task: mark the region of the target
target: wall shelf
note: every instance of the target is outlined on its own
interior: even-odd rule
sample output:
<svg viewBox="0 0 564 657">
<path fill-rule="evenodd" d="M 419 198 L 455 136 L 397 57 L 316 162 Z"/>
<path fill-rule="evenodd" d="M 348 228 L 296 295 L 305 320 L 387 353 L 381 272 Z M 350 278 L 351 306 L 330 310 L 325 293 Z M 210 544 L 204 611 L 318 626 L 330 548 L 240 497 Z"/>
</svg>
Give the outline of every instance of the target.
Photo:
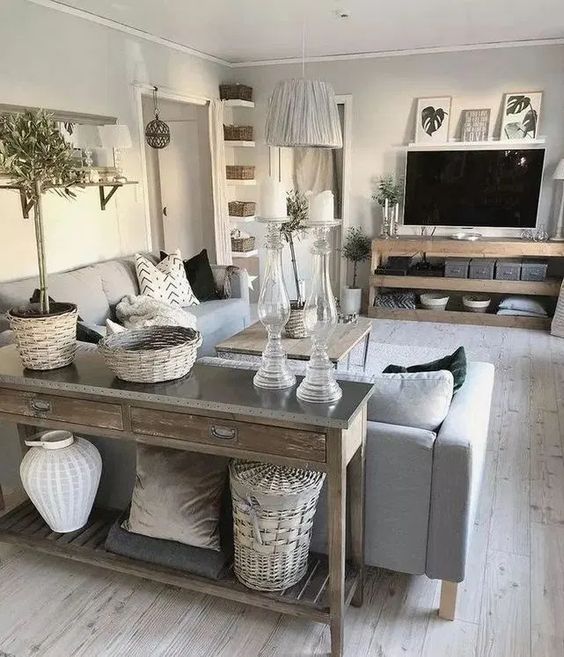
<svg viewBox="0 0 564 657">
<path fill-rule="evenodd" d="M 129 181 L 117 182 L 113 182 L 85 183 L 72 185 L 68 187 L 83 189 L 81 188 L 97 187 L 99 190 L 100 210 L 105 211 L 108 203 L 120 187 L 128 185 L 137 185 L 138 181 Z M 27 219 L 34 206 L 33 200 L 29 198 L 21 187 L 11 184 L 0 184 L 0 189 L 5 189 L 18 191 L 20 195 L 20 199 L 23 217 Z M 53 185 L 45 189 L 46 192 L 50 189 L 65 189 L 64 185 Z M 106 187 L 109 190 L 106 192 Z"/>
<path fill-rule="evenodd" d="M 248 101 L 240 99 L 230 99 L 222 101 L 226 107 L 235 107 L 254 108 L 256 104 L 252 101 Z"/>
<path fill-rule="evenodd" d="M 255 148 L 255 141 L 249 141 L 229 140 L 224 140 L 224 144 L 226 147 L 239 148 Z"/>
<path fill-rule="evenodd" d="M 256 185 L 256 180 L 254 179 L 226 179 L 226 181 L 227 185 L 232 186 L 252 186 Z"/>
<path fill-rule="evenodd" d="M 229 218 L 232 223 L 250 223 L 256 221 L 256 216 L 235 216 L 229 215 Z"/>
<path fill-rule="evenodd" d="M 232 257 L 235 258 L 247 258 L 254 257 L 258 255 L 258 249 L 253 249 L 253 250 L 245 252 L 239 252 L 233 251 L 232 253 Z"/>
<path fill-rule="evenodd" d="M 454 141 L 431 143 L 418 143 L 412 142 L 407 145 L 408 150 L 445 150 L 490 149 L 498 150 L 535 148 L 546 144 L 546 137 L 540 137 L 535 139 L 519 140 L 502 140 L 496 139 L 470 142 L 464 141 Z"/>
</svg>

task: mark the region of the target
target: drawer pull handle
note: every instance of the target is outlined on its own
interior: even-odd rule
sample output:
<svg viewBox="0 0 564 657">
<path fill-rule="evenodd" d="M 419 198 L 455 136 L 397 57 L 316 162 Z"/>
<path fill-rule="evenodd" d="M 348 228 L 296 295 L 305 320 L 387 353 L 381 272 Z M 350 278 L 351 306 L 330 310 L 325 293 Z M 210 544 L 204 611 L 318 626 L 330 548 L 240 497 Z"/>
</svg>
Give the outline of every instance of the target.
<svg viewBox="0 0 564 657">
<path fill-rule="evenodd" d="M 40 412 L 51 412 L 51 402 L 46 400 L 36 399 L 31 399 L 30 402 L 30 407 L 33 411 Z"/>
<path fill-rule="evenodd" d="M 236 428 L 218 425 L 212 425 L 209 432 L 211 437 L 222 440 L 235 440 L 237 437 L 237 430 Z"/>
</svg>

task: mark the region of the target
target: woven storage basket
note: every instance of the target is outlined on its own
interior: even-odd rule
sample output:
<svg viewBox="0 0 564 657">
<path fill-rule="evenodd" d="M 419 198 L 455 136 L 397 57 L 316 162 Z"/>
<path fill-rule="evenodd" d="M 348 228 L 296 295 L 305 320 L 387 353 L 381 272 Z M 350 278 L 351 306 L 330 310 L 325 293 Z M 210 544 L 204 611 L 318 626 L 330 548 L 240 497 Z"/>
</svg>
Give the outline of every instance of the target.
<svg viewBox="0 0 564 657">
<path fill-rule="evenodd" d="M 227 179 L 232 180 L 253 180 L 255 175 L 255 167 L 247 165 L 226 165 L 226 175 Z"/>
<path fill-rule="evenodd" d="M 305 338 L 308 334 L 304 322 L 305 312 L 305 308 L 291 308 L 289 319 L 285 326 L 285 333 L 288 338 L 297 339 Z"/>
<path fill-rule="evenodd" d="M 167 381 L 183 377 L 191 370 L 196 359 L 197 351 L 202 342 L 202 335 L 194 329 L 175 326 L 155 326 L 113 334 L 104 338 L 98 344 L 98 348 L 104 357 L 106 364 L 118 378 L 129 382 L 152 383 Z"/>
<path fill-rule="evenodd" d="M 77 346 L 76 340 L 77 308 L 75 304 L 53 304 L 51 309 L 55 310 L 56 306 L 65 306 L 68 310 L 47 316 L 32 316 L 22 317 L 18 316 L 17 309 L 10 310 L 7 314 L 11 328 L 14 332 L 16 342 L 22 363 L 26 368 L 34 370 L 51 370 L 69 365 L 74 359 Z"/>
<path fill-rule="evenodd" d="M 222 84 L 220 87 L 220 99 L 225 100 L 232 100 L 232 99 L 249 101 L 252 102 L 253 98 L 253 91 L 252 87 L 240 84 Z"/>
<path fill-rule="evenodd" d="M 231 237 L 231 241 L 232 251 L 241 253 L 242 252 L 248 252 L 253 250 L 255 246 L 255 236 L 250 236 L 248 237 L 239 238 L 235 237 Z"/>
<path fill-rule="evenodd" d="M 283 590 L 297 583 L 306 574 L 312 526 L 318 499 L 325 475 L 322 473 L 283 466 L 238 460 L 233 460 L 230 465 L 230 485 L 233 503 L 234 541 L 234 570 L 238 579 L 250 588 L 265 591 Z"/>
<path fill-rule="evenodd" d="M 248 126 L 224 125 L 224 140 L 229 141 L 253 141 L 253 126 Z"/>
<path fill-rule="evenodd" d="M 230 216 L 241 217 L 245 217 L 254 216 L 256 212 L 256 202 L 236 201 L 232 201 L 228 203 L 228 211 Z"/>
</svg>

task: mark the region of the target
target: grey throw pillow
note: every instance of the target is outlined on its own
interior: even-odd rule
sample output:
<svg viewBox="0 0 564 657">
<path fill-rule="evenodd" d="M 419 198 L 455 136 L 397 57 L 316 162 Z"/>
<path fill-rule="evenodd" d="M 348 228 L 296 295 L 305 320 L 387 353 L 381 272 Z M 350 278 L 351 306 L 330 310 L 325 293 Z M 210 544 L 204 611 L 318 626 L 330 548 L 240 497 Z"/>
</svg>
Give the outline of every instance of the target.
<svg viewBox="0 0 564 657">
<path fill-rule="evenodd" d="M 133 493 L 129 518 L 123 525 L 125 530 L 151 537 L 175 541 L 197 547 L 220 551 L 219 525 L 222 493 L 227 481 L 228 458 L 171 449 L 138 445 L 136 481 Z"/>
</svg>

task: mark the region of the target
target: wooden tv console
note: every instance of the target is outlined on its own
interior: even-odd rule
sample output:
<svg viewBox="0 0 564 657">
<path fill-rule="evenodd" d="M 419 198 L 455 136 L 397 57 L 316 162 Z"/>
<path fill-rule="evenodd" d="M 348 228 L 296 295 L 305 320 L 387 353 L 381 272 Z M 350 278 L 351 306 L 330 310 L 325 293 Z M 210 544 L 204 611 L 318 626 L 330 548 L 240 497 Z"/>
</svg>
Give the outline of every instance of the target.
<svg viewBox="0 0 564 657">
<path fill-rule="evenodd" d="M 375 274 L 375 269 L 385 262 L 389 256 L 416 256 L 425 253 L 430 257 L 507 258 L 530 257 L 549 258 L 564 258 L 564 242 L 536 242 L 513 238 L 484 238 L 477 241 L 460 241 L 444 237 L 403 236 L 396 239 L 375 239 L 372 243 L 372 252 L 368 315 L 375 318 L 398 319 L 541 329 L 549 329 L 551 320 L 542 318 L 498 315 L 491 313 L 475 313 L 448 308 L 444 311 L 377 308 L 373 306 L 375 297 L 381 288 L 393 288 L 420 291 L 429 290 L 501 294 L 534 295 L 557 298 L 559 293 L 563 278 L 549 278 L 539 282 L 439 277 L 435 276 L 410 276 Z"/>
</svg>

